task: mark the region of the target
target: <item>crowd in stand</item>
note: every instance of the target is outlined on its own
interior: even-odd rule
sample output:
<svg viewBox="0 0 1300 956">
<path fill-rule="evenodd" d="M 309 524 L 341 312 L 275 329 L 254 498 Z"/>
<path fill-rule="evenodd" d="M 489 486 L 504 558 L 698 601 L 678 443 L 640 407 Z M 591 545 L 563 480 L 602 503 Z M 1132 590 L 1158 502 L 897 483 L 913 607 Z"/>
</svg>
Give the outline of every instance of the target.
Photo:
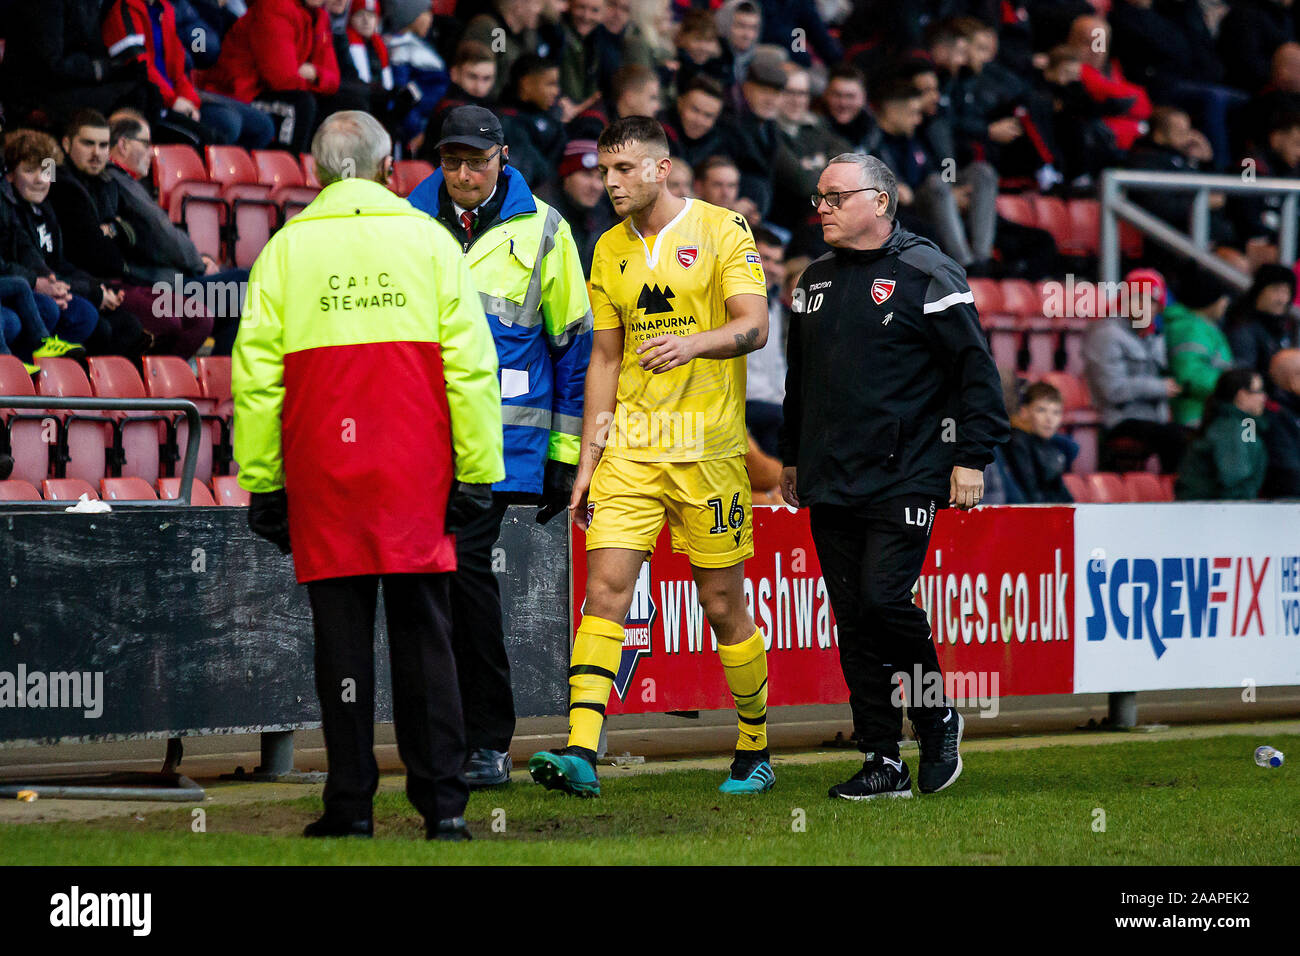
<svg viewBox="0 0 1300 956">
<path fill-rule="evenodd" d="M 790 289 L 804 264 L 828 251 L 808 197 L 830 157 L 857 150 L 881 156 L 899 179 L 899 221 L 936 242 L 974 277 L 1044 279 L 1067 271 L 1049 233 L 999 217 L 998 194 L 1025 190 L 1067 197 L 1095 197 L 1102 170 L 1249 172 L 1250 176 L 1300 178 L 1300 9 L 1285 0 L 725 0 L 0 0 L 5 179 L 0 184 L 0 349 L 31 363 L 48 356 L 230 353 L 239 310 L 159 310 L 153 285 L 164 280 L 240 283 L 247 275 L 198 252 L 185 230 L 158 205 L 149 169 L 153 144 L 231 145 L 304 153 L 319 122 L 338 109 L 366 109 L 391 130 L 399 157 L 434 160 L 441 120 L 455 105 L 480 104 L 501 116 L 514 169 L 570 223 L 587 268 L 598 236 L 616 222 L 597 171 L 595 141 L 607 122 L 624 115 L 656 115 L 666 128 L 674 155 L 671 189 L 735 210 L 751 222 L 772 288 L 770 346 L 750 358 L 748 410 L 756 476 L 770 470 L 784 389 L 783 335 Z M 1277 264 L 1285 210 L 1278 199 L 1216 194 L 1210 197 L 1212 245 L 1222 258 L 1256 277 L 1249 292 L 1234 298 L 1151 243 L 1136 275 L 1149 312 L 1095 320 L 1085 334 L 1086 377 L 1102 427 L 1101 467 L 1178 473 L 1181 498 L 1300 497 L 1300 395 L 1293 270 Z M 1062 395 L 1048 383 L 1008 382 L 1019 428 L 990 476 L 1009 501 L 1069 501 L 1062 479 L 1078 450 L 1060 431 Z M 1192 194 L 1133 191 L 1133 200 L 1180 230 L 1188 227 Z"/>
</svg>

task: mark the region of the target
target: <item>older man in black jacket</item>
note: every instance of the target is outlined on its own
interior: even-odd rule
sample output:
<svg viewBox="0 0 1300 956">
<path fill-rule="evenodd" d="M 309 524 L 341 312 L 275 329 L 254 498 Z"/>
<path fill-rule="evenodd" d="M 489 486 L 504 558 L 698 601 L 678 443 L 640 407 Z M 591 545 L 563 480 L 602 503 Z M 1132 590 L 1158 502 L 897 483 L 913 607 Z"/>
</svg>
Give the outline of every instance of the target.
<svg viewBox="0 0 1300 956">
<path fill-rule="evenodd" d="M 1010 432 L 999 380 L 962 269 L 929 241 L 908 232 L 894 221 L 898 188 L 893 173 L 877 158 L 861 154 L 840 154 L 824 170 L 812 199 L 832 251 L 809 265 L 796 285 L 788 344 L 788 371 L 782 435 L 782 496 L 794 507 L 810 507 L 812 532 L 838 625 L 840 653 L 859 747 L 867 757 L 860 773 L 830 789 L 830 796 L 853 800 L 911 796 L 911 776 L 898 751 L 903 715 L 894 700 L 895 674 L 907 675 L 908 711 L 920 745 L 919 787 L 923 794 L 945 789 L 960 775 L 962 717 L 941 693 L 943 677 L 925 613 L 913 603 L 911 591 L 923 565 L 936 509 L 950 505 L 965 509 L 977 506 L 983 494 L 983 470 Z"/>
</svg>

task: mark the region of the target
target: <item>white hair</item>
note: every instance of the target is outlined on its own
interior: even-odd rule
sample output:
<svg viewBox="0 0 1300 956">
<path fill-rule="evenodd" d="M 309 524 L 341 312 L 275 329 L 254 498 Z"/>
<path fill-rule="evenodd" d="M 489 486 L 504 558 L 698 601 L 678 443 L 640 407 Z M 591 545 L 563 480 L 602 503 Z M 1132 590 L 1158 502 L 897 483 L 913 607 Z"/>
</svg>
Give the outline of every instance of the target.
<svg viewBox="0 0 1300 956">
<path fill-rule="evenodd" d="M 887 165 L 877 157 L 863 153 L 842 153 L 832 158 L 827 165 L 842 164 L 852 164 L 859 168 L 864 187 L 877 189 L 888 196 L 887 217 L 893 219 L 896 213 L 898 192 L 896 178 Z"/>
<path fill-rule="evenodd" d="M 340 180 L 354 178 L 376 181 L 380 180 L 384 159 L 391 154 L 393 147 L 391 136 L 374 116 L 362 111 L 340 111 L 331 115 L 322 123 L 313 138 L 311 150 L 317 166 L 317 174 L 323 186 Z"/>
</svg>

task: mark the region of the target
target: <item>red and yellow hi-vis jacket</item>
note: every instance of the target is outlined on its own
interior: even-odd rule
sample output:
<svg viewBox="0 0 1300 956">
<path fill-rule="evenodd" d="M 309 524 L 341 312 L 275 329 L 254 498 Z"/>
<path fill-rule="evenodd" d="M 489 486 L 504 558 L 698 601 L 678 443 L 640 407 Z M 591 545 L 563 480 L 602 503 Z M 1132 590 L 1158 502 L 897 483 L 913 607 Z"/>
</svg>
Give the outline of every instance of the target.
<svg viewBox="0 0 1300 956">
<path fill-rule="evenodd" d="M 443 528 L 451 482 L 490 483 L 504 478 L 502 423 L 496 352 L 478 294 L 457 243 L 445 229 L 376 182 L 348 179 L 332 184 L 273 237 L 254 264 L 233 357 L 234 447 L 241 486 L 252 492 L 288 491 L 291 540 L 298 582 L 370 574 L 447 572 L 456 569 L 455 541 Z"/>
</svg>

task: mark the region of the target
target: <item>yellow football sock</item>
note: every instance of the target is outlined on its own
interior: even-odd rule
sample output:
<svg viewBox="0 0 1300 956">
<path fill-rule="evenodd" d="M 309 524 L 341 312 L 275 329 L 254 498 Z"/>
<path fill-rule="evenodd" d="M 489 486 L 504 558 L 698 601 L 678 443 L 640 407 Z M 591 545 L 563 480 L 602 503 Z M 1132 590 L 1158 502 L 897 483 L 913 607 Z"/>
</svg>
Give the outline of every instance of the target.
<svg viewBox="0 0 1300 956">
<path fill-rule="evenodd" d="M 717 646 L 726 679 L 736 704 L 739 730 L 737 750 L 759 751 L 767 748 L 766 716 L 768 673 L 766 656 L 762 634 L 756 629 L 753 635 L 739 644 Z"/>
<path fill-rule="evenodd" d="M 620 661 L 624 632 L 622 624 L 586 614 L 582 619 L 576 636 L 569 673 L 570 696 L 569 715 L 569 745 L 596 751 L 611 689 Z"/>
</svg>

